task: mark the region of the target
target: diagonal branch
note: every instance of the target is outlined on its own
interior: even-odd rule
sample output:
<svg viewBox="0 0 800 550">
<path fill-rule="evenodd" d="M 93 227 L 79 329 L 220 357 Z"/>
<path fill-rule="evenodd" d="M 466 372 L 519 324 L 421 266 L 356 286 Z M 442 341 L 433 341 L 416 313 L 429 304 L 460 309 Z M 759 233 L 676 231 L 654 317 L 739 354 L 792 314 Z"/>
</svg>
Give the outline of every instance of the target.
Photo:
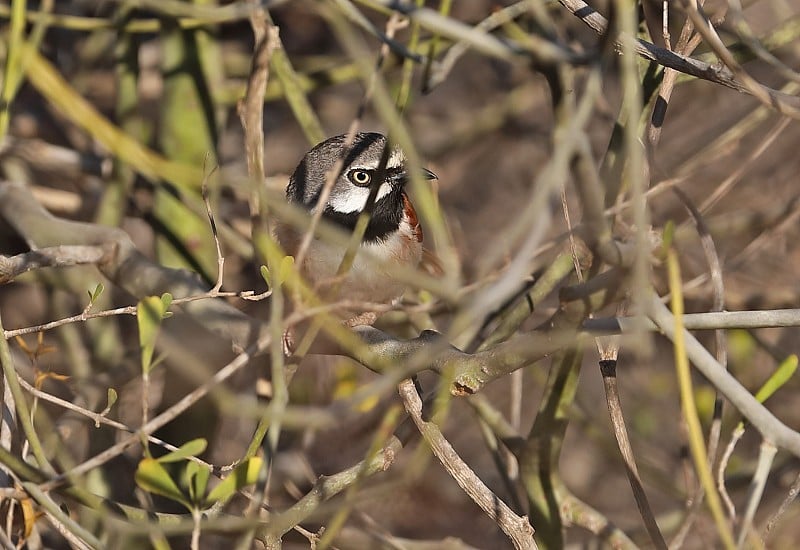
<svg viewBox="0 0 800 550">
<path fill-rule="evenodd" d="M 800 458 L 800 433 L 791 429 L 778 419 L 734 378 L 685 328 L 684 335 L 687 355 L 696 368 L 733 404 L 740 413 L 757 428 L 765 440 L 785 449 Z M 648 304 L 648 314 L 652 320 L 668 338 L 674 339 L 676 331 L 673 316 L 657 295 L 652 295 Z"/>
<path fill-rule="evenodd" d="M 431 448 L 433 453 L 439 460 L 450 475 L 478 506 L 496 522 L 501 529 L 512 541 L 516 549 L 537 549 L 533 537 L 533 530 L 527 518 L 519 516 L 491 491 L 467 464 L 461 458 L 446 439 L 437 425 L 423 419 L 422 402 L 412 381 L 407 379 L 400 383 L 399 392 L 407 412 Z"/>
<path fill-rule="evenodd" d="M 796 119 L 800 118 L 800 98 L 768 87 L 754 81 L 749 81 L 745 84 L 736 79 L 736 75 L 723 65 L 712 65 L 687 56 L 681 55 L 637 38 L 633 48 L 637 55 L 682 73 L 722 85 L 740 92 L 754 96 L 768 106 L 783 114 Z M 582 0 L 558 0 L 562 5 L 599 34 L 604 34 L 608 28 L 608 20 Z M 626 36 L 621 36 L 619 40 L 631 39 Z"/>
</svg>

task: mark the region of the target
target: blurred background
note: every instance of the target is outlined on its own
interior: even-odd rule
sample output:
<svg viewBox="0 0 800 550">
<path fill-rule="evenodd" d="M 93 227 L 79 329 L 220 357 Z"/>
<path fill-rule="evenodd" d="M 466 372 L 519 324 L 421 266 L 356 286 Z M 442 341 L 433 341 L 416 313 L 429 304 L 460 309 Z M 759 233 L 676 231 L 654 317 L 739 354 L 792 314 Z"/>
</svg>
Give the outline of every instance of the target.
<svg viewBox="0 0 800 550">
<path fill-rule="evenodd" d="M 74 1 L 25 3 L 23 33 L 36 50 L 18 61 L 25 73 L 6 70 L 4 79 L 14 78 L 0 151 L 2 178 L 24 183 L 42 205 L 58 217 L 123 228 L 141 251 L 161 265 L 193 270 L 212 286 L 218 273 L 214 244 L 199 194 L 204 174 L 218 166 L 208 183 L 225 259 L 224 291 L 266 290 L 251 243 L 250 187 L 237 102 L 244 96 L 254 45 L 247 2 Z M 795 308 L 799 299 L 798 190 L 800 127 L 750 96 L 709 81 L 679 75 L 658 143 L 647 151 L 648 222 L 659 233 L 670 220 L 676 224 L 687 311 L 708 311 L 714 302 L 709 267 L 689 213 L 670 187 L 679 187 L 702 212 L 722 264 L 725 310 Z M 449 267 L 464 289 L 478 289 L 503 271 L 521 247 L 509 230 L 524 214 L 533 186 L 553 153 L 556 125 L 548 67 L 518 57 L 510 61 L 467 48 L 447 72 L 422 62 L 406 64 L 398 48 L 386 54 L 379 74 L 392 98 L 405 97 L 401 116 L 424 163 L 439 176 L 434 188 L 447 236 L 459 262 Z M 265 185 L 280 193 L 303 154 L 322 137 L 345 133 L 358 113 L 368 80 L 359 63 L 375 67 L 389 14 L 382 2 L 295 2 L 266 3 L 281 42 L 270 69 L 263 114 Z M 349 496 L 333 499 L 302 526 L 314 533 L 346 505 L 353 507 L 333 546 L 345 548 L 511 547 L 507 538 L 415 441 L 386 472 L 362 481 Z M 131 427 L 141 424 L 141 371 L 136 320 L 130 315 L 73 323 L 10 343 L 20 375 L 63 399 L 100 411 L 111 386 L 120 396 L 110 415 Z M 667 541 L 679 532 L 696 489 L 669 342 L 656 336 L 645 354 L 621 349 L 618 383 L 634 451 L 654 512 Z M 588 348 L 557 469 L 570 492 L 644 548 L 651 545 L 634 502 L 608 417 L 596 350 Z M 520 12 L 494 32 L 500 37 L 551 36 L 574 51 L 599 56 L 602 91 L 585 126 L 595 160 L 603 162 L 623 105 L 620 57 L 562 3 L 477 1 L 422 3 L 469 28 L 506 8 Z M 280 511 L 310 490 L 317 476 L 339 473 L 363 458 L 397 396 L 385 390 L 356 418 L 322 428 L 284 430 L 270 485 L 270 505 Z M 744 4 L 708 1 L 703 8 L 746 71 L 761 84 L 797 95 L 800 21 L 795 1 L 755 0 Z M 95 311 L 137 303 L 91 266 L 33 271 L 0 288 L 0 309 L 5 330 L 33 326 L 80 313 L 97 282 L 106 285 Z M 147 398 L 153 411 L 165 410 L 236 355 L 231 344 L 184 315 L 163 326 Z M 219 466 L 237 461 L 251 439 L 256 420 L 239 417 L 213 397 L 202 401 L 156 434 L 176 446 L 199 436 L 210 442 L 202 458 Z M 529 514 L 523 491 L 504 482 L 512 465 L 499 466 L 471 406 L 454 398 L 442 423 L 446 437 L 482 480 L 521 515 Z M 291 403 L 330 409 L 379 376 L 344 358 L 312 357 L 302 363 L 289 389 Z M 753 393 L 784 359 L 798 351 L 796 328 L 728 331 L 728 368 Z M 546 359 L 489 385 L 482 394 L 524 436 L 533 424 L 550 364 Z M 122 436 L 54 405 L 42 403 L 37 418 L 57 431 L 51 446 L 67 448 L 74 464 L 98 453 Z M 133 475 L 143 451 L 137 446 L 93 473 L 92 482 L 115 501 L 141 503 Z M 727 487 L 737 508 L 744 505 L 761 438 L 749 429 L 727 466 Z M 797 459 L 779 452 L 755 521 L 761 530 L 786 495 L 798 472 Z M 566 247 L 568 229 L 557 192 L 546 205 L 551 221 L 530 269 L 540 275 Z M 404 49 L 442 60 L 457 50 L 453 40 L 427 27 L 406 26 L 394 38 Z M 440 303 L 423 322 L 404 312 L 388 315 L 378 326 L 400 337 L 410 337 L 427 327 L 446 330 L 457 307 Z M 800 426 L 797 380 L 790 380 L 767 405 L 791 428 Z M 710 514 L 701 510 L 682 547 L 698 548 L 719 543 Z M 796 504 L 770 533 L 770 548 L 789 548 L 798 535 Z M 8 64 L 14 35 L 13 2 L 0 5 L 0 54 Z M 604 535 L 567 524 L 566 545 L 592 548 L 610 544 Z M 22 236 L 0 219 L 0 251 L 9 256 L 29 249 Z M 661 2 L 636 4 L 641 39 L 664 46 L 664 37 L 649 35 L 646 14 L 661 14 Z M 560 305 L 553 291 L 521 325 L 527 331 L 546 321 Z M 369 100 L 359 124 L 363 131 L 389 132 L 386 116 Z M 711 419 L 714 389 L 698 376 L 694 391 L 702 420 Z M 250 393 L 266 359 L 230 381 L 231 392 Z M 259 320 L 269 319 L 268 303 L 232 299 L 228 303 Z M 567 96 L 584 97 L 589 64 L 577 64 Z M 581 204 L 569 177 L 564 190 L 573 226 L 581 221 Z M 687 17 L 679 6 L 670 7 L 668 29 L 675 42 Z M 41 547 L 68 547 L 50 527 L 40 526 Z M 623 239 L 633 234 L 630 211 L 622 209 L 614 234 Z M 745 47 L 740 19 L 773 59 Z M 723 447 L 740 417 L 727 409 L 721 430 Z M 717 59 L 702 39 L 692 55 L 716 67 Z M 655 262 L 651 279 L 662 296 L 667 290 L 663 266 Z M 292 531 L 284 539 L 287 548 L 309 546 L 304 536 Z M 642 105 L 641 142 L 654 103 Z M 207 537 L 203 546 L 225 548 L 229 539 Z M 405 304 L 420 304 L 431 298 L 412 291 Z M 641 76 L 661 69 L 637 59 Z M 157 500 L 153 508 L 177 512 L 181 508 Z M 612 7 L 600 1 L 591 6 L 608 17 Z M 422 386 L 432 389 L 437 377 L 423 374 Z M 713 348 L 713 334 L 700 334 L 702 342 Z M 350 32 L 360 50 L 342 38 Z"/>
</svg>

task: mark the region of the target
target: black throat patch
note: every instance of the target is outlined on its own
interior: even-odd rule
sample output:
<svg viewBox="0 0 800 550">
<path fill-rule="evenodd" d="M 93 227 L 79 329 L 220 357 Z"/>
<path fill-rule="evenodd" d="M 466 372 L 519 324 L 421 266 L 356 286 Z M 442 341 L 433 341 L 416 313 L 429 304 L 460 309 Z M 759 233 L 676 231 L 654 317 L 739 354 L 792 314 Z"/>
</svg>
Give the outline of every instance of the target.
<svg viewBox="0 0 800 550">
<path fill-rule="evenodd" d="M 373 211 L 362 241 L 375 243 L 385 239 L 398 229 L 403 216 L 403 210 L 404 206 L 402 189 L 394 188 L 389 194 L 375 203 Z M 327 205 L 323 213 L 324 217 L 351 232 L 355 229 L 360 212 L 342 213 L 334 210 Z"/>
</svg>

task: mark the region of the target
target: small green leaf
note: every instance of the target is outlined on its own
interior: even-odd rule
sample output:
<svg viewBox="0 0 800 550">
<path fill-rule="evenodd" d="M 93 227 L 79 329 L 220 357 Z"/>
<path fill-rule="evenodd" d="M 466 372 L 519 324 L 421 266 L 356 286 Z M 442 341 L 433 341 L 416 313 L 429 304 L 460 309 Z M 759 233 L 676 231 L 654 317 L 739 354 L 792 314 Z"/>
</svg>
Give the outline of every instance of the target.
<svg viewBox="0 0 800 550">
<path fill-rule="evenodd" d="M 210 470 L 194 461 L 189 461 L 186 466 L 185 473 L 186 484 L 188 488 L 191 502 L 198 504 L 204 500 L 208 480 L 210 476 Z"/>
<path fill-rule="evenodd" d="M 135 481 L 139 487 L 148 492 L 166 497 L 182 504 L 190 509 L 190 504 L 175 482 L 170 476 L 167 470 L 157 460 L 150 458 L 144 458 L 138 465 L 135 475 Z"/>
<path fill-rule="evenodd" d="M 798 355 L 792 354 L 785 359 L 756 393 L 755 397 L 759 402 L 763 403 L 787 382 L 791 378 L 798 368 Z"/>
<path fill-rule="evenodd" d="M 210 505 L 217 502 L 223 502 L 227 500 L 240 489 L 257 481 L 258 477 L 263 461 L 260 457 L 253 457 L 241 463 L 223 480 L 211 491 L 206 499 L 206 504 Z"/>
<path fill-rule="evenodd" d="M 93 305 L 102 294 L 104 290 L 104 286 L 102 283 L 98 283 L 93 291 L 88 291 L 90 303 Z"/>
<path fill-rule="evenodd" d="M 109 388 L 107 392 L 107 405 L 99 414 L 99 416 L 106 416 L 110 411 L 113 406 L 116 402 L 118 397 L 116 392 L 113 388 Z M 95 421 L 95 427 L 98 428 L 100 427 L 100 421 L 98 417 Z"/>
<path fill-rule="evenodd" d="M 152 367 L 152 358 L 155 345 L 162 321 L 164 318 L 172 299 L 169 294 L 165 294 L 161 297 L 151 296 L 143 298 L 137 305 L 137 319 L 139 331 L 140 347 L 142 369 L 144 373 L 149 373 Z"/>
<path fill-rule="evenodd" d="M 163 463 L 177 462 L 186 459 L 191 456 L 196 456 L 202 453 L 207 448 L 207 441 L 201 437 L 190 441 L 182 445 L 176 450 L 162 456 L 157 459 L 158 462 Z"/>
<path fill-rule="evenodd" d="M 262 265 L 260 268 L 260 273 L 266 284 L 268 289 L 272 289 L 272 279 L 269 270 L 266 265 Z"/>
<path fill-rule="evenodd" d="M 118 399 L 118 395 L 114 388 L 108 388 L 107 393 L 107 405 L 106 410 L 110 410 Z"/>
<path fill-rule="evenodd" d="M 172 316 L 172 312 L 168 311 L 171 304 L 173 300 L 173 296 L 169 293 L 164 293 L 161 297 L 162 306 L 163 308 L 162 319 L 168 318 Z"/>
</svg>

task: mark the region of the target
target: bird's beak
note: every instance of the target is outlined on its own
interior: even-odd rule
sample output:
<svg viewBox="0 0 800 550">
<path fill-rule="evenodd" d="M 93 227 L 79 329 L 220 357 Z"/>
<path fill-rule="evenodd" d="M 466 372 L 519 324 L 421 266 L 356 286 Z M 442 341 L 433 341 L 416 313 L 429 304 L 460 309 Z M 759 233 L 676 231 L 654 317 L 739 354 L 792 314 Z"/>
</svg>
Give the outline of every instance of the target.
<svg viewBox="0 0 800 550">
<path fill-rule="evenodd" d="M 390 179 L 390 183 L 393 185 L 405 186 L 410 180 L 409 173 L 405 170 L 397 173 Z M 420 174 L 423 179 L 428 180 L 438 180 L 438 176 L 433 172 L 426 168 L 422 168 Z"/>
</svg>

